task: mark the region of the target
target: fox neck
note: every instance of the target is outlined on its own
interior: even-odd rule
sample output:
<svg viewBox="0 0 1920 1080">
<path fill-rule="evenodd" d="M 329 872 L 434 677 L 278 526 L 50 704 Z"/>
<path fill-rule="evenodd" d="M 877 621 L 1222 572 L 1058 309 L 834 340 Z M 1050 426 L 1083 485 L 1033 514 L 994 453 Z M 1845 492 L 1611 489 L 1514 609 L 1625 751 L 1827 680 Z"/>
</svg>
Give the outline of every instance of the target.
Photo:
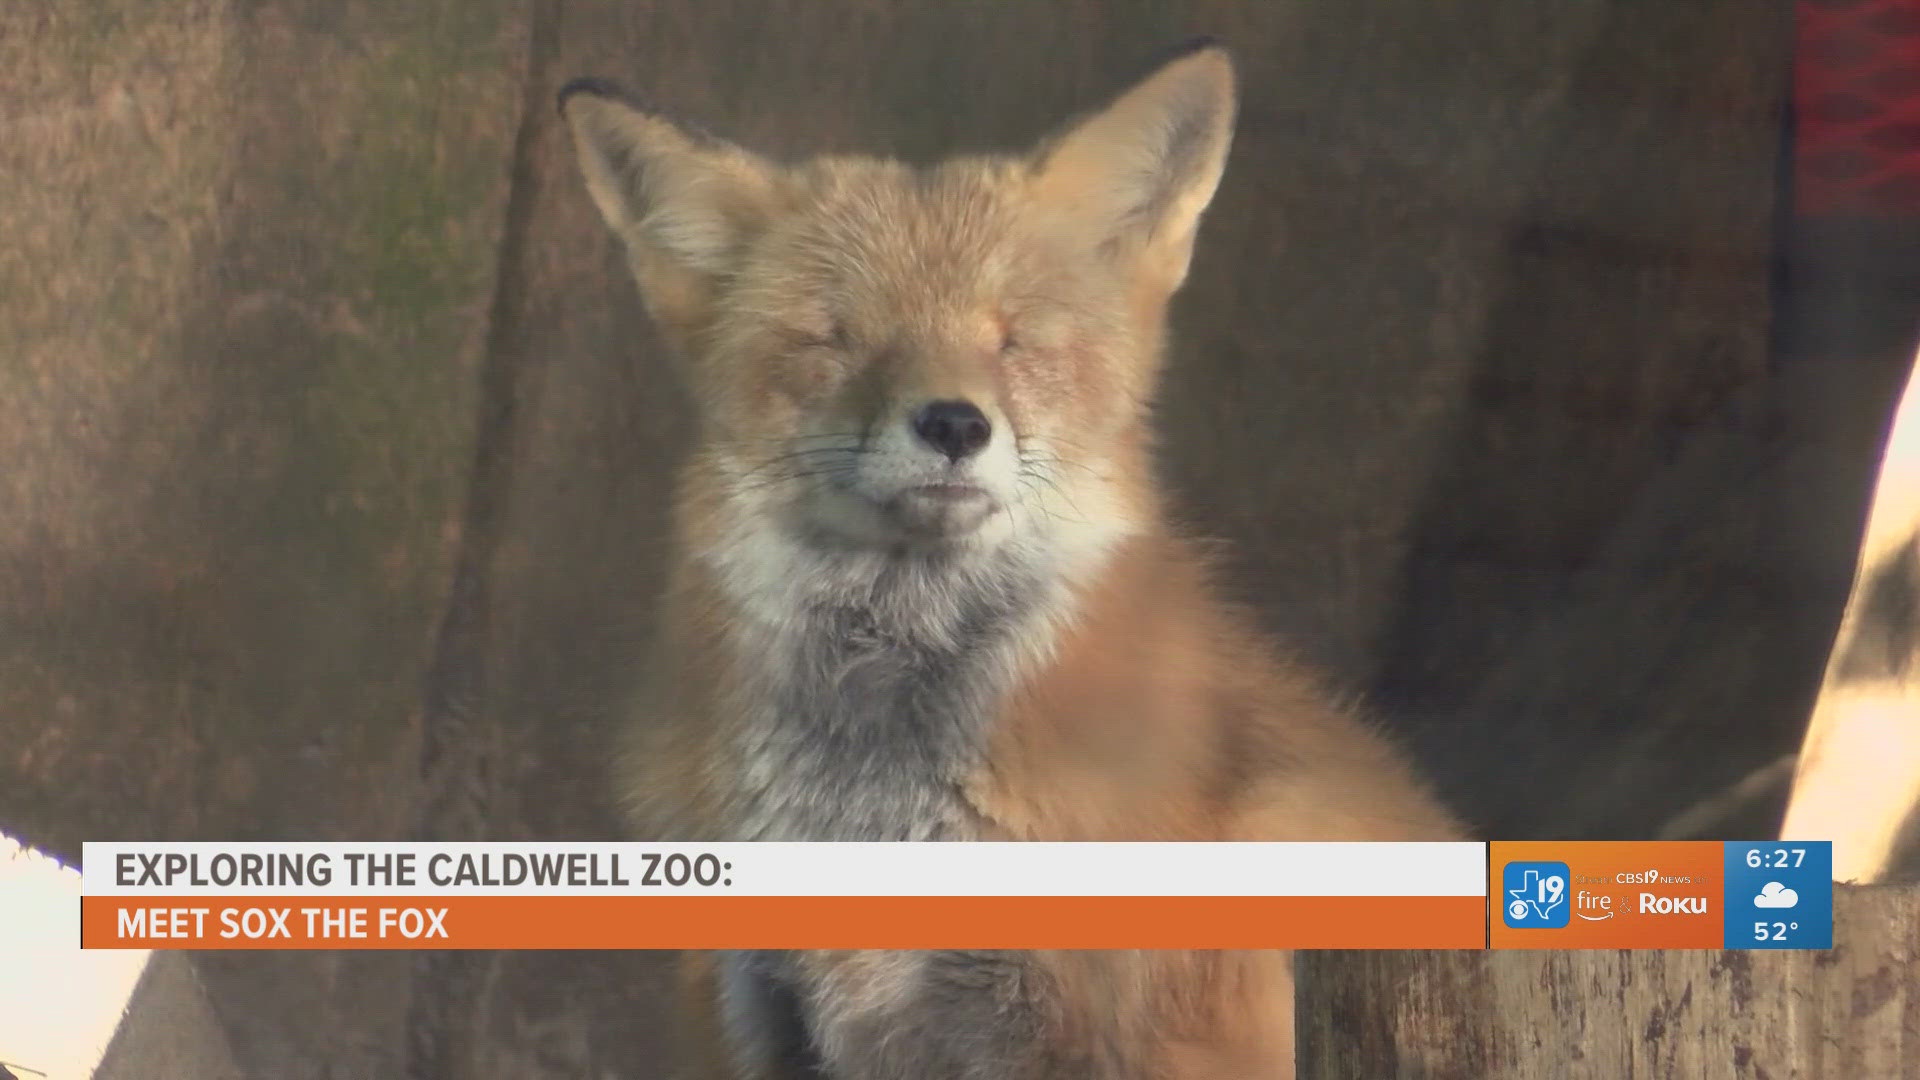
<svg viewBox="0 0 1920 1080">
<path fill-rule="evenodd" d="M 794 535 L 744 528 L 704 549 L 709 574 L 735 616 L 727 620 L 728 668 L 740 676 L 724 692 L 728 712 L 739 719 L 731 752 L 739 756 L 738 839 L 885 841 L 968 839 L 981 825 L 962 793 L 968 777 L 983 762 L 988 739 L 1010 691 L 1050 661 L 1055 642 L 1074 617 L 1082 586 L 1097 578 L 1128 531 L 1125 516 L 1113 515 L 1099 535 L 1015 537 L 985 550 L 841 550 Z"/>
</svg>

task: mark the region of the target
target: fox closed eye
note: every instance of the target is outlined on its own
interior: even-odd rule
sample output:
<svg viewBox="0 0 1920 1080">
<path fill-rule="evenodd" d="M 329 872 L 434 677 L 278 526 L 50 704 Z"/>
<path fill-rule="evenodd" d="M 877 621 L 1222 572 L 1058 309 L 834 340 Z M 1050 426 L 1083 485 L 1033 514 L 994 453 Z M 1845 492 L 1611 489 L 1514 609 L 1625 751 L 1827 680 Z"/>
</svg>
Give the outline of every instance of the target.
<svg viewBox="0 0 1920 1080">
<path fill-rule="evenodd" d="M 824 331 L 817 329 L 798 329 L 786 331 L 783 335 L 794 348 L 808 350 L 824 350 L 838 352 L 848 352 L 851 344 L 849 335 L 837 325 Z"/>
</svg>

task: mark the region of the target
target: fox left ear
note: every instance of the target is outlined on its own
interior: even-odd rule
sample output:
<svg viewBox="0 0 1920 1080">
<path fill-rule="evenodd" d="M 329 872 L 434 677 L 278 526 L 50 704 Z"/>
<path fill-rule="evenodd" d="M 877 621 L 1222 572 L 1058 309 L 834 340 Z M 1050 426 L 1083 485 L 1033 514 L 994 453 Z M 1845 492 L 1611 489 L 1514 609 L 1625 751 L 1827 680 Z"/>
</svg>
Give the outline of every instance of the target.
<svg viewBox="0 0 1920 1080">
<path fill-rule="evenodd" d="M 587 187 L 608 225 L 624 242 L 644 299 L 656 318 L 683 332 L 698 324 L 710 307 L 718 287 L 735 269 L 749 241 L 770 221 L 779 204 L 780 172 L 774 165 L 739 147 L 688 128 L 633 100 L 616 86 L 601 80 L 579 79 L 560 90 L 559 107 L 569 127 Z"/>
<path fill-rule="evenodd" d="M 1222 175 L 1232 137 L 1236 107 L 1233 65 L 1225 48 L 1208 39 L 1190 43 L 1103 109 L 1080 119 L 1042 145 L 1035 159 L 1036 198 L 1073 227 L 1139 261 L 1142 270 L 1154 275 L 1170 293 L 1186 276 L 1199 219 L 1212 199 Z"/>
</svg>

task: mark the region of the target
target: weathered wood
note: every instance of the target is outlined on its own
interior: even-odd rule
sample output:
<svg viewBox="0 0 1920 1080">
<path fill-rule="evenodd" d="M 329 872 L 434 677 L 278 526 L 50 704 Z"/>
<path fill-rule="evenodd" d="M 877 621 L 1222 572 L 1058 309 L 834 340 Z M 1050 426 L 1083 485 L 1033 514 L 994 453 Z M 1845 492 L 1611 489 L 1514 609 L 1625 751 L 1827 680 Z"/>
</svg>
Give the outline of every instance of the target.
<svg viewBox="0 0 1920 1080">
<path fill-rule="evenodd" d="M 1835 949 L 1826 952 L 1700 951 L 1319 952 L 1298 958 L 1299 1076 L 1301 1080 L 1616 1080 L 1633 1077 L 1738 1078 L 1920 1078 L 1920 889 L 1902 886 L 1837 886 Z"/>
<path fill-rule="evenodd" d="M 1920 874 L 1910 849 L 1920 845 L 1914 822 L 1920 817 L 1920 368 L 1915 368 L 1896 414 L 1879 474 L 1853 587 L 1809 726 L 1783 828 L 1783 837 L 1833 840 L 1835 879 L 1864 882 L 1895 880 Z"/>
</svg>

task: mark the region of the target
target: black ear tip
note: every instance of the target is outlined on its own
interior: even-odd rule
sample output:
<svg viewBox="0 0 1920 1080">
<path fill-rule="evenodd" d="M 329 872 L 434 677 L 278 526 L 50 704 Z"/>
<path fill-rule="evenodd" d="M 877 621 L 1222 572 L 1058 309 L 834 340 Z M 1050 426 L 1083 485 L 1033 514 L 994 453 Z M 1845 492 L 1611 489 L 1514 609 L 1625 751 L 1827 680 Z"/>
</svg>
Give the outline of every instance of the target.
<svg viewBox="0 0 1920 1080">
<path fill-rule="evenodd" d="M 612 80 L 595 76 L 576 77 L 561 87 L 556 96 L 556 106 L 563 115 L 569 100 L 576 95 L 583 94 L 622 102 L 638 106 L 638 100 L 621 85 Z"/>
</svg>

